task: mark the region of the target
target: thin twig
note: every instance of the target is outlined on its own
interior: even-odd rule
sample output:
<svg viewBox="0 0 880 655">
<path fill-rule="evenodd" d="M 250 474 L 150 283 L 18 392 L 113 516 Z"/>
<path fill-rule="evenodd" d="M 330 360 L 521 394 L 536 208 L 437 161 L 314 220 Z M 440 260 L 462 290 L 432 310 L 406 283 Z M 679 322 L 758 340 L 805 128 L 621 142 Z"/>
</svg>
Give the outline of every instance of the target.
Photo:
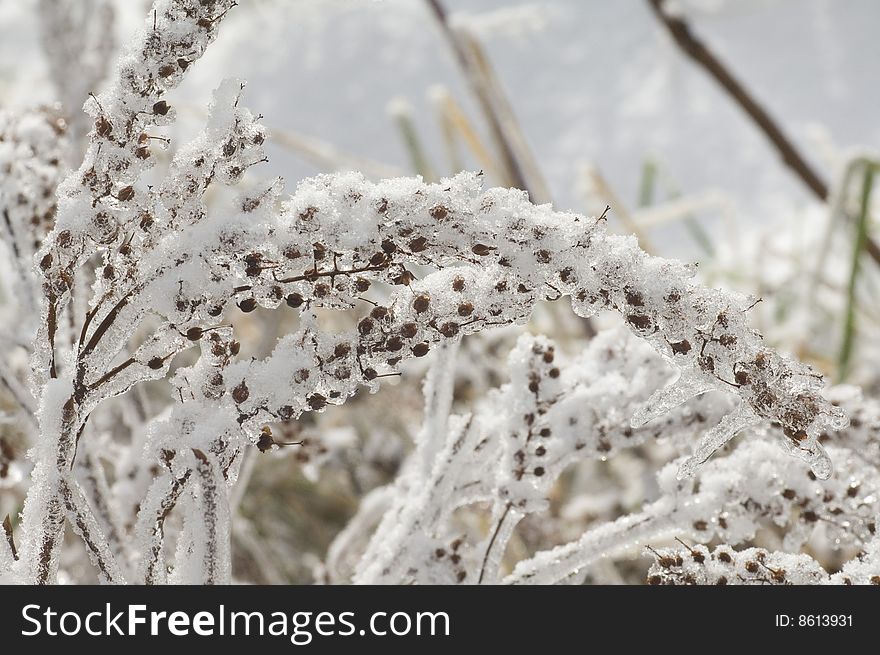
<svg viewBox="0 0 880 655">
<path fill-rule="evenodd" d="M 596 166 L 587 166 L 585 172 L 603 200 L 611 206 L 626 230 L 635 235 L 642 249 L 649 253 L 655 252 L 646 233 L 641 228 L 640 224 L 635 221 L 625 205 Z"/>
<path fill-rule="evenodd" d="M 493 547 L 509 512 L 512 507 L 512 503 L 508 502 L 496 525 L 488 544 L 483 558 L 479 577 L 478 584 L 482 583 Z"/>
</svg>

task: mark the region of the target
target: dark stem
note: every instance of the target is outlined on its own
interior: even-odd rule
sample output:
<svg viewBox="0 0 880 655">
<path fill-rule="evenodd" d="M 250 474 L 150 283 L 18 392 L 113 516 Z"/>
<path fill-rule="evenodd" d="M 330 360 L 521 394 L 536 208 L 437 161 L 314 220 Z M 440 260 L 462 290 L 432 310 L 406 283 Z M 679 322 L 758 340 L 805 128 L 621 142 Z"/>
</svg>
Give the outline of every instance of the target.
<svg viewBox="0 0 880 655">
<path fill-rule="evenodd" d="M 187 470 L 180 478 L 171 478 L 171 483 L 167 493 L 161 500 L 151 534 L 150 558 L 146 568 L 144 584 L 151 585 L 156 583 L 161 552 L 164 544 L 164 527 L 165 521 L 175 506 L 191 475 L 191 470 Z"/>
<path fill-rule="evenodd" d="M 62 477 L 59 484 L 61 497 L 73 524 L 77 527 L 81 537 L 86 546 L 91 553 L 95 563 L 106 579 L 111 583 L 118 584 L 124 582 L 117 577 L 114 566 L 106 559 L 97 535 L 93 535 L 87 515 L 77 505 L 73 498 L 74 492 L 66 478 Z"/>
<path fill-rule="evenodd" d="M 493 549 L 494 544 L 497 538 L 509 512 L 512 507 L 512 503 L 508 502 L 502 514 L 497 523 L 486 549 L 482 562 L 480 573 L 478 580 L 478 584 L 481 584 L 483 580 L 490 555 Z"/>
<path fill-rule="evenodd" d="M 12 555 L 15 560 L 18 560 L 18 554 L 14 540 L 12 524 L 9 515 L 7 514 L 2 524 L 3 531 Z"/>
</svg>

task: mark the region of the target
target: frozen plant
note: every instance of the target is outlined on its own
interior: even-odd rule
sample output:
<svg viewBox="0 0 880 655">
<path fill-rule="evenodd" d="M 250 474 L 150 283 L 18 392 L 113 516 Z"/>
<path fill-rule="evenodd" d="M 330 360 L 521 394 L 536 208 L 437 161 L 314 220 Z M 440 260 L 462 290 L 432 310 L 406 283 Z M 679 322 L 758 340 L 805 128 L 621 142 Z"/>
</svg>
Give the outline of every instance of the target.
<svg viewBox="0 0 880 655">
<path fill-rule="evenodd" d="M 789 553 L 753 548 L 737 551 L 722 545 L 711 551 L 703 545 L 691 546 L 681 541 L 682 549 L 666 549 L 654 551 L 655 562 L 649 571 L 648 584 L 694 585 L 699 584 L 726 585 L 731 584 L 792 584 L 799 585 L 832 584 L 868 584 L 879 585 L 877 544 L 875 539 L 867 551 L 845 564 L 840 572 L 828 574 L 817 561 L 803 553 Z"/>
<path fill-rule="evenodd" d="M 637 541 L 687 530 L 730 537 L 732 544 L 750 538 L 760 517 L 781 518 L 797 498 L 813 500 L 814 485 L 839 486 L 856 474 L 873 490 L 876 469 L 863 470 L 841 449 L 838 477 L 832 478 L 832 459 L 819 441 L 847 423 L 845 412 L 822 396 L 822 379 L 808 367 L 767 348 L 747 319 L 755 299 L 705 287 L 693 280 L 694 267 L 644 254 L 633 237 L 608 235 L 603 217 L 588 217 L 533 204 L 521 189 L 484 189 L 481 174 L 463 173 L 430 185 L 418 177 L 369 182 L 356 172 L 305 179 L 286 197 L 281 180 L 244 179 L 250 169 L 264 160 L 265 128 L 242 104 L 243 83 L 228 79 L 218 86 L 202 134 L 176 150 L 167 170 L 151 170 L 176 112 L 167 99 L 217 35 L 233 0 L 159 0 L 101 93 L 83 99 L 91 121 L 84 161 L 57 186 L 52 230 L 32 247 L 41 291 L 30 382 L 38 428 L 31 454 L 33 468 L 17 535 L 10 526 L 0 565 L 10 580 L 53 583 L 62 569 L 64 527 L 73 527 L 103 582 L 224 583 L 233 580 L 231 537 L 236 510 L 229 498 L 247 452 L 299 447 L 281 438 L 283 426 L 342 405 L 362 389 L 377 392 L 381 381 L 401 376 L 404 361 L 432 354 L 424 424 L 393 492 L 377 491 L 347 534 L 367 546 L 352 579 L 389 582 L 554 582 L 571 579 L 604 554 L 613 555 Z M 541 510 L 564 468 L 581 459 L 605 459 L 660 436 L 685 455 L 661 475 L 661 497 L 641 511 L 587 531 L 579 540 L 519 561 L 506 576 L 503 554 L 519 521 Z M 539 302 L 565 299 L 579 318 L 613 310 L 634 336 L 602 335 L 571 365 L 560 367 L 554 345 L 543 337 L 523 338 L 510 357 L 510 382 L 475 405 L 469 415 L 452 416 L 455 353 L 462 339 L 495 327 L 525 324 Z M 243 357 L 235 323 L 258 310 L 293 313 L 295 317 L 266 357 Z M 473 503 L 488 503 L 489 531 L 471 542 L 451 535 L 451 515 Z M 128 397 L 139 416 L 121 440 L 100 415 Z M 747 428 L 781 445 L 793 458 L 759 439 L 714 460 L 711 456 Z M 146 383 L 167 380 L 171 400 L 159 410 L 137 400 Z M 27 207 L 49 202 L 33 179 L 19 186 Z M 847 519 L 868 530 L 867 510 L 841 501 Z M 117 470 L 109 476 L 100 452 L 127 450 Z M 762 476 L 731 486 L 726 481 L 751 472 L 759 462 Z M 347 328 L 327 316 L 353 313 L 358 318 Z M 794 498 L 767 498 L 776 487 L 793 490 Z M 24 151 L 20 157 L 41 162 L 42 151 Z M 830 501 L 809 510 L 822 517 Z"/>
<path fill-rule="evenodd" d="M 499 576 L 502 559 L 517 523 L 526 515 L 544 510 L 558 477 L 576 460 L 612 457 L 620 451 L 658 438 L 682 453 L 697 435 L 730 411 L 730 399 L 704 394 L 641 428 L 631 429 L 626 419 L 669 377 L 670 367 L 654 351 L 631 336 L 607 331 L 599 334 L 581 356 L 567 365 L 560 364 L 553 345 L 543 338 L 523 337 L 511 355 L 509 383 L 490 395 L 471 414 L 437 422 L 445 407 L 442 366 L 435 367 L 426 385 L 426 418 L 413 456 L 394 486 L 373 495 L 331 550 L 334 567 L 342 552 L 361 550 L 360 563 L 355 566 L 354 581 L 376 583 L 451 583 L 460 582 L 553 583 L 579 576 L 602 559 L 627 553 L 648 541 L 681 535 L 704 543 L 716 538 L 731 546 L 748 542 L 766 525 L 784 529 L 783 549 L 796 553 L 818 529 L 839 548 L 869 544 L 876 530 L 877 499 L 880 477 L 860 429 L 839 432 L 835 448 L 836 476 L 824 481 L 765 440 L 753 439 L 702 467 L 694 479 L 676 477 L 674 464 L 660 471 L 658 499 L 640 511 L 590 529 L 573 542 L 517 562 L 510 577 Z M 481 505 L 488 516 L 489 529 L 473 538 L 462 510 L 480 511 Z M 844 389 L 834 395 L 849 398 L 854 412 L 866 411 Z M 443 447 L 435 432 L 438 428 L 447 434 Z M 373 533 L 367 548 L 363 532 Z"/>
</svg>

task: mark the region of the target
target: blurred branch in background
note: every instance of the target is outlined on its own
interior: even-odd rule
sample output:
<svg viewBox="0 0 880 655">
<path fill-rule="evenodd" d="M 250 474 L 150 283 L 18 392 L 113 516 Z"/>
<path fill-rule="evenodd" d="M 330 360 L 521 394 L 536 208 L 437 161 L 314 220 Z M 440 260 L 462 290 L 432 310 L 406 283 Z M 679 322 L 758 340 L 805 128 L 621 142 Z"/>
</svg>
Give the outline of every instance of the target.
<svg viewBox="0 0 880 655">
<path fill-rule="evenodd" d="M 359 171 L 369 178 L 375 180 L 404 175 L 404 171 L 396 166 L 351 152 L 323 139 L 297 131 L 273 126 L 268 128 L 274 145 L 280 146 L 311 164 L 321 171 L 329 172 L 340 171 Z M 180 101 L 175 107 L 178 113 L 185 113 L 192 116 L 193 120 L 202 121 L 207 120 L 207 113 L 203 108 Z"/>
<path fill-rule="evenodd" d="M 549 200 L 546 187 L 538 175 L 536 166 L 501 88 L 491 70 L 488 60 L 474 37 L 451 23 L 449 13 L 439 0 L 426 0 L 455 56 L 457 62 L 487 122 L 492 140 L 496 148 L 506 176 L 505 184 L 528 191 L 533 202 L 540 204 Z M 525 168 L 536 179 L 528 180 Z"/>
<path fill-rule="evenodd" d="M 115 8 L 109 0 L 38 0 L 38 14 L 41 40 L 52 82 L 55 87 L 66 118 L 71 144 L 68 163 L 73 167 L 81 155 L 92 120 L 82 109 L 83 103 L 90 93 L 97 93 L 113 62 L 116 45 L 114 36 Z"/>
<path fill-rule="evenodd" d="M 399 132 L 406 148 L 412 166 L 415 170 L 425 181 L 432 182 L 437 181 L 437 177 L 433 167 L 430 163 L 414 125 L 412 105 L 404 98 L 398 97 L 391 100 L 388 106 L 388 112 Z"/>
<path fill-rule="evenodd" d="M 301 156 L 323 170 L 327 171 L 350 170 L 357 170 L 372 179 L 380 179 L 402 175 L 401 170 L 391 165 L 344 151 L 333 144 L 311 136 L 288 130 L 283 130 L 276 128 L 271 128 L 271 133 L 274 141 Z"/>
<path fill-rule="evenodd" d="M 674 16 L 666 12 L 663 0 L 648 0 L 653 11 L 680 49 L 711 76 L 747 114 L 776 148 L 785 163 L 821 201 L 827 201 L 829 196 L 828 186 L 813 169 L 791 140 L 785 134 L 778 124 L 754 97 L 704 43 L 694 35 L 686 21 L 679 16 Z M 865 250 L 876 262 L 880 264 L 880 247 L 869 235 L 865 235 Z"/>
</svg>

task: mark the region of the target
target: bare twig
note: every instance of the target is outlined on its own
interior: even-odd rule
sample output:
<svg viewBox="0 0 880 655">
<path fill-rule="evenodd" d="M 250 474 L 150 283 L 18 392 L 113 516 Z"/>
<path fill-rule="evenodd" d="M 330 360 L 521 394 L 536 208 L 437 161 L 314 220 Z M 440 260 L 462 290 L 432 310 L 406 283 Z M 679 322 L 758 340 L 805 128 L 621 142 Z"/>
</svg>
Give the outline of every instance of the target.
<svg viewBox="0 0 880 655">
<path fill-rule="evenodd" d="M 500 532 L 513 505 L 509 501 L 497 522 L 489 541 L 482 561 L 480 573 L 478 580 L 478 584 L 482 583 L 497 539 Z"/>
<path fill-rule="evenodd" d="M 666 13 L 663 8 L 664 0 L 649 0 L 652 9 L 683 52 L 696 62 L 720 84 L 760 128 L 777 149 L 785 162 L 818 197 L 825 201 L 828 195 L 828 187 L 825 181 L 821 180 L 780 127 L 765 110 L 706 45 L 694 35 L 689 26 L 682 18 Z"/>
<path fill-rule="evenodd" d="M 623 225 L 625 229 L 636 236 L 642 249 L 650 253 L 655 252 L 646 233 L 641 228 L 640 223 L 636 221 L 598 168 L 594 166 L 586 166 L 585 173 L 595 187 L 603 201 L 607 201 Z"/>
</svg>

